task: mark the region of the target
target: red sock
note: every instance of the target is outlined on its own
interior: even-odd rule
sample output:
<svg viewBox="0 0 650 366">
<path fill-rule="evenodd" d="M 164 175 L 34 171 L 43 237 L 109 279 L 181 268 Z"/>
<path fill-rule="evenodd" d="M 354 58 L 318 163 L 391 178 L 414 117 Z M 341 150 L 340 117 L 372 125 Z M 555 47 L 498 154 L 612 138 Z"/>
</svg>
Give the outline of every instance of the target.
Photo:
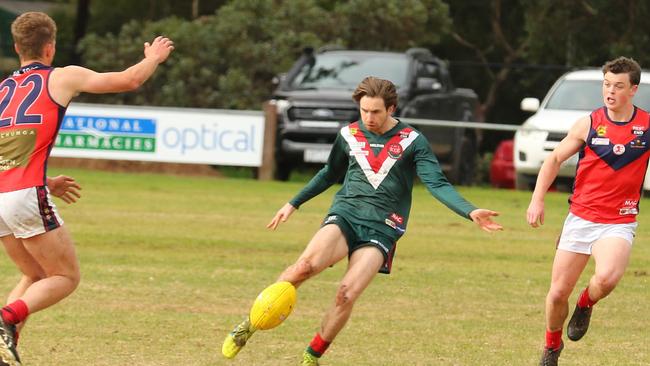
<svg viewBox="0 0 650 366">
<path fill-rule="evenodd" d="M 8 324 L 17 324 L 25 320 L 29 316 L 29 311 L 25 302 L 19 299 L 1 309 L 1 315 L 4 322 Z"/>
<path fill-rule="evenodd" d="M 589 294 L 589 287 L 587 286 L 581 294 L 578 300 L 577 305 L 582 308 L 589 307 L 591 307 L 596 304 L 597 301 L 594 301 L 590 299 Z"/>
<path fill-rule="evenodd" d="M 317 333 L 314 337 L 310 344 L 307 348 L 307 351 L 311 354 L 316 357 L 321 357 L 324 352 L 325 354 L 325 352 L 331 343 L 322 339 L 319 333 Z"/>
<path fill-rule="evenodd" d="M 562 340 L 561 341 L 562 333 L 562 329 L 559 330 L 554 332 L 552 332 L 548 330 L 547 329 L 545 338 L 546 340 L 546 348 L 554 349 L 554 350 L 559 348 L 561 344 Z"/>
</svg>

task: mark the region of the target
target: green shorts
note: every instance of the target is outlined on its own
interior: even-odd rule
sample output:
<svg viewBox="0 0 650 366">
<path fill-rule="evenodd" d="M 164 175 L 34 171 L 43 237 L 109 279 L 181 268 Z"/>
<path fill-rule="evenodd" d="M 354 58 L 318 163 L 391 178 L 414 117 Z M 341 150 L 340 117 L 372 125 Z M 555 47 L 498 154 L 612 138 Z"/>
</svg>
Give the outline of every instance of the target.
<svg viewBox="0 0 650 366">
<path fill-rule="evenodd" d="M 379 273 L 389 274 L 391 270 L 397 242 L 388 236 L 370 227 L 358 225 L 353 225 L 342 215 L 335 213 L 329 213 L 323 221 L 321 227 L 331 224 L 335 224 L 340 228 L 346 239 L 349 251 L 348 257 L 356 250 L 360 248 L 370 246 L 375 247 L 380 250 L 384 257 L 384 263 L 380 269 Z"/>
</svg>

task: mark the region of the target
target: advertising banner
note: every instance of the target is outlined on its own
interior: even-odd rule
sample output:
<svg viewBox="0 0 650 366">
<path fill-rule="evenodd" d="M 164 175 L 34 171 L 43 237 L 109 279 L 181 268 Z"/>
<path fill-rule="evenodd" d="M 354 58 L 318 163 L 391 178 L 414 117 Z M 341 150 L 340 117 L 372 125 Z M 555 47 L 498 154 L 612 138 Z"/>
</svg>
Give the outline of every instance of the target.
<svg viewBox="0 0 650 366">
<path fill-rule="evenodd" d="M 264 117 L 262 111 L 241 111 L 206 109 L 122 106 L 73 103 L 69 107 L 63 120 L 51 156 L 62 157 L 87 158 L 223 165 L 259 167 L 262 161 L 264 126 Z"/>
</svg>

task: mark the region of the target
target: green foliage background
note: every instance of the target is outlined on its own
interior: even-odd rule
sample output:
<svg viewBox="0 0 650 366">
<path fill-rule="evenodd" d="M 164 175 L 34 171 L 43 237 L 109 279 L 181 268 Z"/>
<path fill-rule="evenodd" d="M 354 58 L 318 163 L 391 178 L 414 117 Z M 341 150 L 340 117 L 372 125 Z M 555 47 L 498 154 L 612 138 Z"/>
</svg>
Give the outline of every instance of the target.
<svg viewBox="0 0 650 366">
<path fill-rule="evenodd" d="M 261 103 L 272 94 L 274 76 L 287 71 L 305 46 L 318 47 L 331 44 L 360 49 L 401 51 L 413 46 L 429 48 L 441 58 L 448 60 L 456 85 L 476 90 L 482 103 L 483 118 L 486 122 L 520 124 L 528 116 L 518 108 L 522 98 L 528 96 L 541 98 L 559 75 L 574 67 L 600 67 L 605 61 L 621 55 L 633 57 L 643 65 L 650 65 L 650 54 L 644 51 L 650 48 L 650 4 L 646 1 L 583 0 L 570 2 L 558 0 L 292 0 L 196 0 L 90 1 L 86 36 L 77 44 L 73 43 L 77 0 L 56 0 L 61 6 L 53 14 L 59 26 L 57 65 L 69 64 L 73 52 L 81 52 L 82 65 L 101 71 L 121 70 L 142 58 L 142 44 L 160 33 L 175 39 L 177 51 L 148 84 L 136 93 L 105 96 L 81 96 L 78 101 L 189 107 L 260 109 Z M 488 132 L 484 138 L 489 152 L 500 139 L 511 137 L 511 133 Z M 10 70 L 4 60 L 1 66 L 6 72 Z"/>
</svg>

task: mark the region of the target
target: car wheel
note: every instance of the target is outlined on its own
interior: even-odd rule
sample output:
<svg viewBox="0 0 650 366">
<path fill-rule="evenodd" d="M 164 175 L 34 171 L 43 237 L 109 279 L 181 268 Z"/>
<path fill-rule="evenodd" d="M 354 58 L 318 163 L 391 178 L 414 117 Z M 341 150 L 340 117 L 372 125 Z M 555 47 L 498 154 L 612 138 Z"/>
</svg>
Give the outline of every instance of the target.
<svg viewBox="0 0 650 366">
<path fill-rule="evenodd" d="M 281 162 L 277 162 L 276 167 L 274 174 L 274 178 L 277 180 L 282 181 L 288 181 L 289 178 L 291 173 L 292 168 L 290 164 L 289 163 Z"/>
<path fill-rule="evenodd" d="M 472 136 L 464 136 L 462 140 L 460 159 L 456 165 L 458 170 L 456 175 L 458 184 L 467 186 L 473 184 L 475 180 L 477 156 L 476 145 Z"/>
<path fill-rule="evenodd" d="M 529 191 L 534 189 L 537 177 L 535 175 L 531 175 L 519 173 L 516 174 L 515 183 L 515 188 L 518 190 L 527 190 Z"/>
</svg>

